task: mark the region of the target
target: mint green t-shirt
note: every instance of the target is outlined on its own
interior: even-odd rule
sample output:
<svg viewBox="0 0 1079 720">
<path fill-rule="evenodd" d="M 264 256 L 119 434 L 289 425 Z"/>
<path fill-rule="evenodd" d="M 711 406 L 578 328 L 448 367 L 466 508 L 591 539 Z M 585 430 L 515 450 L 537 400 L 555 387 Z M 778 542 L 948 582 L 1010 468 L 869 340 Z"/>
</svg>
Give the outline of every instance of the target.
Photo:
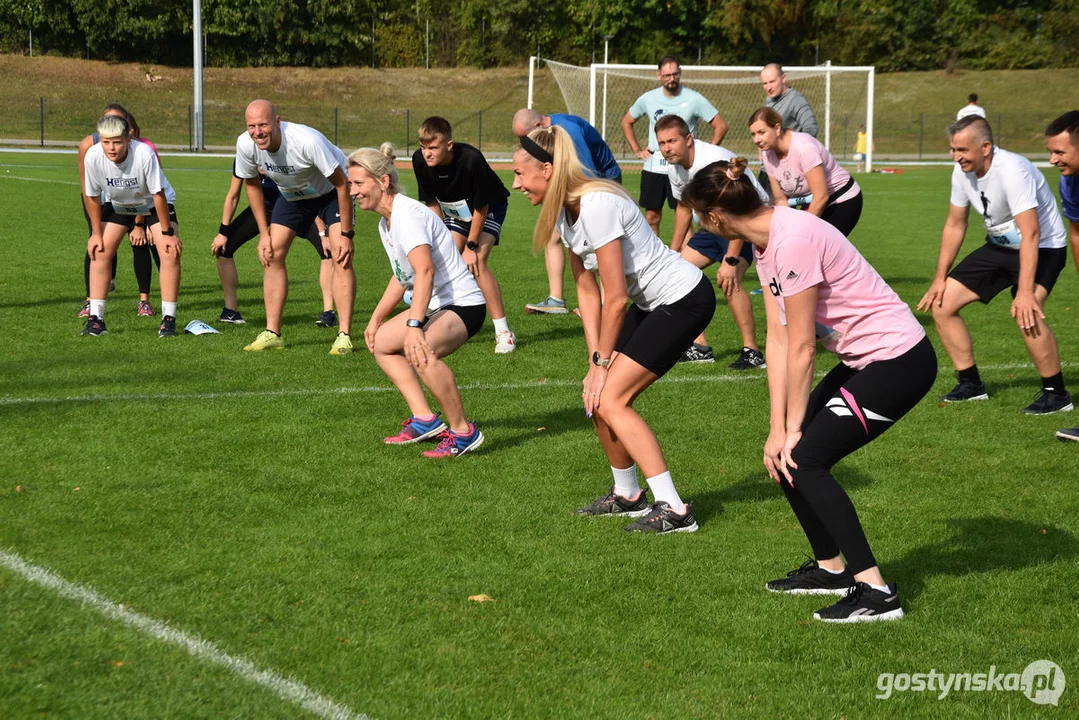
<svg viewBox="0 0 1079 720">
<path fill-rule="evenodd" d="M 641 95 L 628 111 L 635 120 L 643 116 L 648 115 L 649 127 L 648 149 L 654 154 L 643 166 L 644 171 L 667 174 L 668 163 L 659 152 L 655 131 L 656 121 L 665 114 L 676 114 L 686 121 L 694 135 L 696 126 L 699 121 L 711 122 L 719 112 L 702 94 L 683 86 L 677 96 L 668 96 L 662 86 Z"/>
</svg>

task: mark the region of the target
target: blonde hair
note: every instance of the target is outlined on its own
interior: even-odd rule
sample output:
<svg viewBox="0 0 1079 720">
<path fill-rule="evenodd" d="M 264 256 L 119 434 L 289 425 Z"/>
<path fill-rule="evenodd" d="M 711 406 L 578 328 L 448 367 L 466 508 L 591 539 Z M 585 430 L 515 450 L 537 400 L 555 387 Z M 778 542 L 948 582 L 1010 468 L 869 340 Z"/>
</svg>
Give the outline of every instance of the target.
<svg viewBox="0 0 1079 720">
<path fill-rule="evenodd" d="M 396 146 L 389 142 L 385 142 L 378 149 L 372 148 L 359 148 L 348 156 L 348 168 L 357 167 L 361 168 L 370 175 L 377 179 L 387 175 L 390 179 L 389 193 L 397 194 L 404 194 L 394 162 Z"/>
<path fill-rule="evenodd" d="M 549 241 L 560 214 L 566 206 L 578 204 L 583 195 L 592 192 L 607 192 L 632 199 L 619 183 L 592 176 L 578 158 L 572 139 L 564 129 L 553 125 L 547 128 L 535 128 L 526 135 L 552 156 L 552 173 L 548 183 L 542 208 L 534 231 L 533 250 L 537 253 L 543 251 Z M 530 161 L 542 165 L 541 161 L 528 154 Z"/>
<path fill-rule="evenodd" d="M 130 138 L 131 128 L 129 121 L 124 117 L 116 115 L 104 115 L 100 119 L 97 125 L 97 129 L 99 137 L 111 138 L 115 137 Z"/>
</svg>

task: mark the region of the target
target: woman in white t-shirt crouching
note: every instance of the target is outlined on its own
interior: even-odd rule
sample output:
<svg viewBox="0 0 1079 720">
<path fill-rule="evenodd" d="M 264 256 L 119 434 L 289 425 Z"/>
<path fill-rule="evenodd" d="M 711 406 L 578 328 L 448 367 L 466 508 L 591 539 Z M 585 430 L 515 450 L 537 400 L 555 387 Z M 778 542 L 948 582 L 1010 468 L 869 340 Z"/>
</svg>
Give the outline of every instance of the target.
<svg viewBox="0 0 1079 720">
<path fill-rule="evenodd" d="M 364 331 L 365 344 L 385 374 L 398 387 L 412 414 L 402 424 L 401 433 L 384 439 L 386 444 L 406 444 L 438 438 L 437 447 L 422 454 L 431 458 L 454 457 L 477 449 L 485 438 L 472 421 L 467 421 L 454 374 L 444 360 L 481 329 L 486 315 L 486 300 L 464 262 L 445 224 L 423 204 L 404 195 L 394 164 L 393 145 L 385 142 L 380 149 L 362 148 L 348 156 L 349 193 L 361 209 L 380 214 L 379 231 L 393 274 Z M 445 412 L 445 422 L 430 408 L 423 388 L 425 384 Z M 413 293 L 410 309 L 389 318 L 408 290 Z"/>
<path fill-rule="evenodd" d="M 176 337 L 176 309 L 181 270 L 180 259 L 182 245 L 178 234 L 174 191 L 162 172 L 155 153 L 149 146 L 132 138 L 132 130 L 126 118 L 107 114 L 98 123 L 99 143 L 89 148 L 84 156 L 84 204 L 90 220 L 91 234 L 86 248 L 91 259 L 90 280 L 90 314 L 81 334 L 93 336 L 106 334 L 105 309 L 112 272 L 112 263 L 120 243 L 136 224 L 137 217 L 146 216 L 145 227 L 160 256 L 159 278 L 161 287 L 162 315 L 159 337 Z"/>
<path fill-rule="evenodd" d="M 850 499 L 829 471 L 838 461 L 875 439 L 915 406 L 932 387 L 938 368 L 933 347 L 912 312 L 839 230 L 814 215 L 784 206 L 766 207 L 745 175 L 746 159 L 741 157 L 704 167 L 683 191 L 683 199 L 697 212 L 703 226 L 719 235 L 740 237 L 751 243 L 764 294 L 767 322 L 766 358 L 770 401 L 770 430 L 762 458 L 770 476 L 781 486 L 812 547 L 815 560 L 766 585 L 769 591 L 794 594 L 839 594 L 844 599 L 815 613 L 814 618 L 834 623 L 894 619 L 904 616 L 895 586 L 885 584 Z M 840 361 L 812 391 L 817 340 Z"/>
<path fill-rule="evenodd" d="M 700 270 L 663 244 L 651 229 L 635 203 L 618 183 L 596 179 L 585 171 L 566 132 L 558 127 L 533 129 L 514 154 L 514 188 L 522 190 L 533 205 L 544 204 L 532 238 L 535 251 L 540 253 L 556 228 L 569 250 L 590 363 L 581 394 L 586 414 L 591 417 L 610 464 L 615 482 L 608 493 L 577 512 L 583 516 L 622 514 L 640 518 L 625 528 L 631 532 L 691 532 L 698 529 L 691 506 L 679 497 L 655 434 L 632 406 L 639 395 L 674 366 L 691 342 L 707 327 L 715 312 L 715 294 Z M 638 465 L 655 497 L 651 506 L 636 478 Z M 596 278 L 586 268 L 597 268 L 604 290 L 602 304 Z"/>
</svg>

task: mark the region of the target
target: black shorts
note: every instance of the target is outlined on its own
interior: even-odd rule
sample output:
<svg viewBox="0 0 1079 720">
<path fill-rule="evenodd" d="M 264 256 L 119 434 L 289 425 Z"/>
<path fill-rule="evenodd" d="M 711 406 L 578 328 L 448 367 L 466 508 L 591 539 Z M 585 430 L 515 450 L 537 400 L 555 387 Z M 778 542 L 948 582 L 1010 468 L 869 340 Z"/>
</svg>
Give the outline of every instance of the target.
<svg viewBox="0 0 1079 720">
<path fill-rule="evenodd" d="M 425 328 L 432 318 L 443 311 L 451 312 L 457 315 L 465 325 L 467 334 L 467 339 L 473 337 L 482 327 L 486 318 L 486 304 L 470 306 L 449 305 L 441 308 L 424 320 L 423 327 Z"/>
<path fill-rule="evenodd" d="M 270 219 L 270 223 L 285 226 L 297 234 L 305 233 L 314 223 L 316 217 L 320 217 L 324 222 L 327 228 L 334 224 L 340 224 L 340 213 L 338 199 L 338 192 L 336 187 L 322 196 L 315 198 L 292 201 L 287 200 L 284 196 L 279 197 L 274 204 Z"/>
<path fill-rule="evenodd" d="M 640 206 L 648 210 L 661 210 L 665 199 L 670 209 L 674 209 L 677 204 L 670 182 L 669 177 L 666 173 L 657 173 L 643 170 L 641 178 Z"/>
<path fill-rule="evenodd" d="M 821 218 L 837 229 L 845 236 L 849 236 L 859 221 L 863 206 L 863 196 L 860 191 L 857 195 L 842 202 L 829 204 L 823 209 Z"/>
<path fill-rule="evenodd" d="M 508 210 L 508 201 L 504 201 L 496 205 L 489 206 L 487 215 L 484 221 L 483 232 L 490 235 L 494 238 L 494 245 L 499 245 L 501 232 Z M 471 227 L 471 221 L 466 221 L 456 217 L 444 215 L 444 223 L 451 233 L 457 233 L 468 237 Z"/>
<path fill-rule="evenodd" d="M 237 250 L 250 240 L 259 237 L 259 231 L 257 222 L 249 206 L 230 222 L 227 242 L 219 257 L 232 258 Z M 321 260 L 332 258 L 332 252 L 324 250 L 316 224 L 312 222 L 304 236 L 316 251 Z M 266 210 L 268 215 L 272 211 L 272 207 L 268 203 Z"/>
<path fill-rule="evenodd" d="M 704 230 L 698 230 L 691 238 L 688 243 L 689 247 L 715 262 L 721 262 L 726 254 L 730 241 L 723 237 Z M 744 259 L 752 266 L 753 256 L 752 244 L 744 241 L 739 256 Z"/>
<path fill-rule="evenodd" d="M 134 227 L 135 221 L 137 216 L 133 215 L 116 213 L 111 203 L 104 203 L 102 206 L 102 224 L 110 223 L 123 226 L 129 231 Z M 147 228 L 151 227 L 160 223 L 155 206 L 150 211 L 145 222 Z M 168 208 L 170 222 L 174 225 L 178 224 L 178 221 L 174 205 L 169 203 Z"/>
<path fill-rule="evenodd" d="M 987 304 L 1004 289 L 1010 287 L 1013 299 L 1017 291 L 1019 272 L 1019 252 L 987 243 L 966 256 L 948 275 L 975 293 L 983 304 Z M 1038 263 L 1035 274 L 1035 283 L 1045 288 L 1048 295 L 1066 264 L 1066 248 L 1038 248 Z"/>
<path fill-rule="evenodd" d="M 716 297 L 709 280 L 702 276 L 698 284 L 681 299 L 668 305 L 661 306 L 650 312 L 643 310 L 634 304 L 627 309 L 615 351 L 625 355 L 655 374 L 661 377 L 675 365 L 696 337 L 707 328 L 713 317 L 716 305 Z"/>
</svg>

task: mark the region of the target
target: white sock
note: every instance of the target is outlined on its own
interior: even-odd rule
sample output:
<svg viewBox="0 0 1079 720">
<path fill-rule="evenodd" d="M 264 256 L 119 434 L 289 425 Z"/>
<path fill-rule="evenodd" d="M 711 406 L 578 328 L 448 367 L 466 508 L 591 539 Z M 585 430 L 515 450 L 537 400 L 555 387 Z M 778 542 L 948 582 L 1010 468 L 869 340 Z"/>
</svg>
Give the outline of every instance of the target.
<svg viewBox="0 0 1079 720">
<path fill-rule="evenodd" d="M 170 302 L 162 301 L 161 308 L 162 306 L 162 316 L 167 316 L 176 317 L 177 307 L 177 302 Z"/>
<path fill-rule="evenodd" d="M 818 563 L 818 567 L 823 570 L 832 574 L 837 575 L 842 574 L 846 570 L 833 570 L 829 568 L 823 566 Z"/>
<path fill-rule="evenodd" d="M 670 472 L 668 471 L 645 480 L 652 491 L 656 502 L 667 502 L 675 513 L 680 515 L 685 513 L 685 506 L 675 488 Z"/>
<path fill-rule="evenodd" d="M 551 294 L 550 299 L 554 300 L 560 303 L 564 303 L 564 299 L 561 297 L 557 297 L 552 295 Z"/>
<path fill-rule="evenodd" d="M 503 317 L 499 319 L 493 319 L 494 329 L 495 327 L 496 332 L 509 332 L 509 328 L 508 323 L 506 317 Z"/>
<path fill-rule="evenodd" d="M 106 300 L 90 299 L 90 314 L 97 317 L 102 320 L 104 320 Z"/>
<path fill-rule="evenodd" d="M 641 489 L 637 479 L 637 469 L 635 464 L 628 468 L 622 469 L 611 467 L 616 493 L 626 498 L 632 498 L 637 496 Z"/>
<path fill-rule="evenodd" d="M 887 593 L 891 592 L 890 588 L 886 585 L 879 585 L 868 583 L 866 584 L 870 587 L 880 592 Z"/>
</svg>

